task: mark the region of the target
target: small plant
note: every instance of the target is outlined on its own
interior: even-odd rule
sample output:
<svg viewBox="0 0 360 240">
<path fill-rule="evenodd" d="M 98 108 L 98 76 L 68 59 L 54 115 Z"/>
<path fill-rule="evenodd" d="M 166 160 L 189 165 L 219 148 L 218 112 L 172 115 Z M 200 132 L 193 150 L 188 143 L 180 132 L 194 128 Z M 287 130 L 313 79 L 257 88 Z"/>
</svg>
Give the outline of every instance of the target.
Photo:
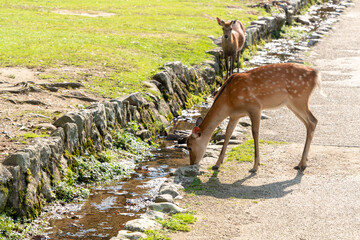
<svg viewBox="0 0 360 240">
<path fill-rule="evenodd" d="M 83 201 L 84 200 L 88 198 L 90 192 L 89 189 L 84 188 L 79 186 L 75 186 L 70 184 L 66 181 L 62 181 L 58 183 L 59 184 L 55 187 L 54 191 L 56 195 L 56 198 L 65 202 Z"/>
<path fill-rule="evenodd" d="M 190 185 L 184 188 L 186 192 L 190 192 L 190 193 L 192 192 L 199 191 L 203 190 L 202 186 L 202 182 L 201 181 L 197 176 Z"/>
<path fill-rule="evenodd" d="M 11 240 L 26 239 L 30 239 L 32 235 L 33 236 L 41 234 L 43 231 L 43 227 L 45 224 L 41 220 L 37 220 L 33 221 L 30 223 L 21 223 L 20 220 L 15 220 L 4 213 L 3 212 L 0 216 L 0 240 Z"/>
<path fill-rule="evenodd" d="M 249 162 L 253 162 L 254 153 L 254 140 L 252 139 L 246 141 L 242 144 L 232 148 L 230 152 L 226 153 L 227 157 L 227 161 Z M 285 144 L 284 142 L 270 141 L 259 140 L 260 147 L 263 144 Z"/>
<path fill-rule="evenodd" d="M 148 230 L 146 230 L 145 233 L 147 236 L 147 237 L 139 239 L 142 240 L 170 240 L 170 237 L 166 236 L 162 231 Z"/>
<path fill-rule="evenodd" d="M 43 137 L 47 137 L 50 135 L 46 134 L 41 134 L 39 135 L 35 133 L 31 132 L 28 132 L 21 135 L 21 138 L 22 136 L 25 140 L 29 138 L 36 138 Z"/>
<path fill-rule="evenodd" d="M 196 218 L 193 214 L 189 213 L 179 213 L 172 215 L 170 219 L 164 220 L 158 220 L 159 223 L 162 224 L 163 227 L 168 229 L 172 231 L 190 231 L 190 227 L 189 224 L 193 224 L 197 219 Z"/>
<path fill-rule="evenodd" d="M 151 148 L 150 145 L 144 142 L 139 138 L 137 137 L 132 133 L 124 131 L 125 132 L 113 132 L 113 134 L 114 146 L 119 149 L 124 150 L 131 153 L 135 155 L 137 159 L 135 160 L 142 160 L 147 157 L 151 156 L 150 152 Z"/>
</svg>

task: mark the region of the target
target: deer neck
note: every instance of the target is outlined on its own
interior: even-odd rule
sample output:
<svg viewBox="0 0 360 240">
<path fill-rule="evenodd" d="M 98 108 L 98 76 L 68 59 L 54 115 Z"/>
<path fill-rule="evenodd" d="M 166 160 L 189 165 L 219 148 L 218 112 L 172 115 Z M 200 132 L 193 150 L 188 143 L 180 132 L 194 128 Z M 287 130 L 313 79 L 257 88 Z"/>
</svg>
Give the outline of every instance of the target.
<svg viewBox="0 0 360 240">
<path fill-rule="evenodd" d="M 205 117 L 203 121 L 199 126 L 201 130 L 202 134 L 203 141 L 209 142 L 212 135 L 214 131 L 220 124 L 225 118 L 229 116 L 226 106 L 222 106 L 219 102 L 215 102 Z"/>
</svg>

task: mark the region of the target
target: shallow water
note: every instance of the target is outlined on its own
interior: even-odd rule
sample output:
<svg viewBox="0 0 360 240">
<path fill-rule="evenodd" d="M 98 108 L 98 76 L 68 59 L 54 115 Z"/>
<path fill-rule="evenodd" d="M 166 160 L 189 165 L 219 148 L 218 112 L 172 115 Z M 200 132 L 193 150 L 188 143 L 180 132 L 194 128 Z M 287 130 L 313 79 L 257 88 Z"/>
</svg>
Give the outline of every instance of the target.
<svg viewBox="0 0 360 240">
<path fill-rule="evenodd" d="M 90 198 L 84 203 L 59 206 L 46 214 L 50 224 L 47 234 L 50 239 L 87 239 L 91 240 L 106 239 L 116 236 L 118 231 L 123 229 L 125 223 L 130 220 L 137 218 L 145 211 L 147 205 L 151 204 L 159 188 L 170 172 L 179 167 L 189 164 L 188 155 L 184 149 L 176 147 L 176 141 L 172 141 L 160 140 L 161 147 L 153 151 L 153 158 L 149 161 L 143 162 L 138 165 L 134 174 L 132 174 L 130 179 L 100 185 L 92 188 Z M 292 62 L 302 61 L 297 56 L 299 52 L 308 50 L 307 43 L 309 39 L 309 34 L 305 34 L 303 38 L 297 41 L 282 39 L 273 40 L 265 44 L 247 64 L 251 67 L 256 67 L 271 63 Z M 168 131 L 169 132 L 176 130 L 188 130 L 192 128 L 196 120 L 200 116 L 205 116 L 210 104 L 203 104 L 190 110 L 184 110 L 182 115 L 174 121 Z M 328 2 L 325 7 L 314 6 L 309 9 L 310 15 L 318 16 L 317 20 L 308 26 L 302 26 L 296 27 L 310 33 L 321 29 L 322 25 L 328 21 L 332 21 L 330 17 L 334 16 L 335 7 Z"/>
</svg>

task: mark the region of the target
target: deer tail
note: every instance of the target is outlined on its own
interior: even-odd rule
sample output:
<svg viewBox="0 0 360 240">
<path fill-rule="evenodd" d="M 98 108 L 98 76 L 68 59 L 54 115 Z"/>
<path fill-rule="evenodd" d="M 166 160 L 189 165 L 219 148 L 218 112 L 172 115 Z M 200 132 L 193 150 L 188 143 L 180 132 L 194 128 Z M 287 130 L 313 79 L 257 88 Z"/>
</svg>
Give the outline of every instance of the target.
<svg viewBox="0 0 360 240">
<path fill-rule="evenodd" d="M 315 82 L 317 86 L 319 89 L 320 93 L 323 97 L 327 97 L 327 96 L 324 92 L 321 86 L 322 85 L 321 76 L 320 72 L 318 70 L 314 70 L 316 71 L 316 75 Z"/>
</svg>

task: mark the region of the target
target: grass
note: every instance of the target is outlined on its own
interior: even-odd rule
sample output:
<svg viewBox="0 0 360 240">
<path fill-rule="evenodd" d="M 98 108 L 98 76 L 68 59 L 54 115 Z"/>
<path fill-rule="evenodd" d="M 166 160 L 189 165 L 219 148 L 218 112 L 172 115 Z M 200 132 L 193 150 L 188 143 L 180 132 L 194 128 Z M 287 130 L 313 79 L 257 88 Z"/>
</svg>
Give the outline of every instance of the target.
<svg viewBox="0 0 360 240">
<path fill-rule="evenodd" d="M 142 238 L 140 239 L 142 240 L 170 240 L 170 237 L 168 236 L 169 230 L 170 232 L 183 231 L 190 231 L 190 228 L 191 229 L 189 225 L 195 223 L 197 220 L 193 213 L 178 213 L 173 215 L 168 219 L 160 220 L 156 220 L 163 226 L 163 230 L 146 230 L 145 232 L 147 236 L 148 237 Z"/>
<path fill-rule="evenodd" d="M 108 0 L 101 1 L 95 0 L 83 0 L 55 1 L 41 0 L 34 1 L 28 0 L 5 0 L 0 3 L 0 37 L 2 41 L 0 48 L 0 67 L 11 66 L 19 66 L 31 68 L 67 68 L 71 66 L 87 69 L 93 69 L 94 74 L 88 77 L 84 84 L 93 92 L 110 97 L 114 97 L 142 89 L 142 82 L 150 77 L 160 66 L 169 61 L 181 61 L 185 64 L 192 65 L 209 58 L 205 51 L 215 47 L 208 38 L 209 35 L 221 36 L 221 29 L 216 22 L 215 17 L 227 19 L 238 19 L 246 25 L 260 15 L 266 15 L 263 9 L 250 9 L 245 6 L 246 2 L 203 0 L 188 1 L 160 0 L 153 1 L 143 0 L 134 1 Z M 91 17 L 75 15 L 64 15 L 53 12 L 57 10 L 67 10 L 75 12 L 95 13 L 99 11 L 115 14 L 108 17 Z M 55 78 L 71 81 L 76 79 L 66 79 L 65 75 L 55 72 L 50 75 L 42 75 L 41 78 Z M 240 8 L 226 8 L 236 5 Z M 105 73 L 98 76 L 95 72 Z"/>
<path fill-rule="evenodd" d="M 179 213 L 172 215 L 170 219 L 160 220 L 157 221 L 165 228 L 171 231 L 190 231 L 190 227 L 189 224 L 193 224 L 197 220 L 195 216 L 193 214 L 189 213 Z"/>
<path fill-rule="evenodd" d="M 42 220 L 36 220 L 29 223 L 22 223 L 19 221 L 15 220 L 3 213 L 1 214 L 0 215 L 0 240 L 11 240 L 26 239 L 30 239 L 31 237 L 41 233 L 45 224 Z"/>
<path fill-rule="evenodd" d="M 252 139 L 244 142 L 244 143 L 233 148 L 228 152 L 226 153 L 227 157 L 226 161 L 230 161 L 247 162 L 252 162 L 254 158 L 254 140 Z M 260 147 L 264 144 L 286 144 L 285 142 L 271 141 L 259 140 L 259 143 Z"/>
</svg>

